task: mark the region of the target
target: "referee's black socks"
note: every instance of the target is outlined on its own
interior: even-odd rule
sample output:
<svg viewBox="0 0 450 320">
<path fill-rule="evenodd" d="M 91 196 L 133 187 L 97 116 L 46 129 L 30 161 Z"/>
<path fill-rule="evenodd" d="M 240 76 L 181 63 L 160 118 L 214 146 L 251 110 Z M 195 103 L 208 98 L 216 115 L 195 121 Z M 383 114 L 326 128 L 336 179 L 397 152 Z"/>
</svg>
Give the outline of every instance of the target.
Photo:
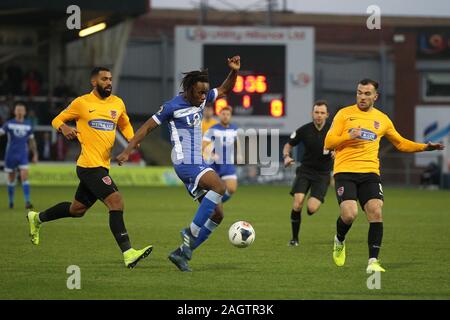
<svg viewBox="0 0 450 320">
<path fill-rule="evenodd" d="M 352 225 L 353 224 L 350 224 L 346 225 L 339 215 L 337 220 L 336 227 L 337 231 L 336 236 L 339 241 L 342 242 L 345 240 L 345 237 Z"/>
<path fill-rule="evenodd" d="M 61 202 L 50 208 L 46 210 L 39 213 L 38 217 L 41 222 L 46 222 L 62 218 L 71 217 L 70 210 L 71 203 L 69 202 Z"/>
<path fill-rule="evenodd" d="M 374 258 L 378 259 L 378 257 L 381 246 L 383 234 L 383 222 L 371 222 L 370 225 L 368 235 L 369 258 Z"/>
<path fill-rule="evenodd" d="M 128 234 L 124 224 L 123 215 L 123 211 L 119 210 L 110 210 L 109 213 L 109 222 L 110 228 L 122 252 L 129 250 L 131 246 Z"/>
<path fill-rule="evenodd" d="M 301 221 L 301 208 L 300 211 L 296 211 L 293 209 L 292 208 L 291 215 L 292 233 L 292 239 L 294 240 L 298 240 L 299 238 L 299 233 Z"/>
</svg>

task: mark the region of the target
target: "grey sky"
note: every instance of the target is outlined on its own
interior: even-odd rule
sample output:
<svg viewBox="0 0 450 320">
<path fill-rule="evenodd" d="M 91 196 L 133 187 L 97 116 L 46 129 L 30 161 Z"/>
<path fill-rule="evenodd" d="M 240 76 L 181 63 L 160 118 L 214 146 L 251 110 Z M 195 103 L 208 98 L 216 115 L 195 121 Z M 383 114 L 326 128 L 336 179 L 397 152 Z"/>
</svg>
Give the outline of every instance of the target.
<svg viewBox="0 0 450 320">
<path fill-rule="evenodd" d="M 368 6 L 373 5 L 378 5 L 381 10 L 381 14 L 388 15 L 424 16 L 443 17 L 450 17 L 450 0 L 285 0 L 287 4 L 288 9 L 301 13 L 328 13 L 358 15 L 367 15 L 366 11 Z M 267 0 L 207 0 L 209 6 L 219 9 L 232 10 L 233 8 L 246 9 L 251 8 L 261 10 L 266 6 Z M 152 6 L 156 8 L 176 8 L 193 9 L 199 6 L 200 0 L 151 0 Z M 278 9 L 282 8 L 283 0 L 276 0 Z"/>
</svg>

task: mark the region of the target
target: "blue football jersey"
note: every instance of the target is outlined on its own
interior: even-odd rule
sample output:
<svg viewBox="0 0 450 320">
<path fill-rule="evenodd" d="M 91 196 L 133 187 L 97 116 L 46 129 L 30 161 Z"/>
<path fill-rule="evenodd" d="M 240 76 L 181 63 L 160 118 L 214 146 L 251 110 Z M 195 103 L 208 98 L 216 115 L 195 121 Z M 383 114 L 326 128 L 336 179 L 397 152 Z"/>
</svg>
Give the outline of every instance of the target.
<svg viewBox="0 0 450 320">
<path fill-rule="evenodd" d="M 218 123 L 209 128 L 205 134 L 202 140 L 214 142 L 214 148 L 213 152 L 219 156 L 219 159 L 214 162 L 220 164 L 234 164 L 234 149 L 235 143 L 237 139 L 237 127 L 235 124 L 231 124 L 227 127 L 222 126 L 222 124 Z"/>
<path fill-rule="evenodd" d="M 7 135 L 8 139 L 5 156 L 5 159 L 9 155 L 19 155 L 28 156 L 28 140 L 33 137 L 34 137 L 31 122 L 26 120 L 23 122 L 19 122 L 15 119 L 11 119 L 4 124 L 0 130 L 2 134 L 3 133 Z"/>
<path fill-rule="evenodd" d="M 170 135 L 173 148 L 172 153 L 172 161 L 176 164 L 203 164 L 202 151 L 202 135 L 201 126 L 204 108 L 206 104 L 216 100 L 218 93 L 217 89 L 211 89 L 208 93 L 205 101 L 199 107 L 193 106 L 180 95 L 176 96 L 172 100 L 165 102 L 157 113 L 151 117 L 159 124 L 165 121 L 168 121 Z"/>
</svg>

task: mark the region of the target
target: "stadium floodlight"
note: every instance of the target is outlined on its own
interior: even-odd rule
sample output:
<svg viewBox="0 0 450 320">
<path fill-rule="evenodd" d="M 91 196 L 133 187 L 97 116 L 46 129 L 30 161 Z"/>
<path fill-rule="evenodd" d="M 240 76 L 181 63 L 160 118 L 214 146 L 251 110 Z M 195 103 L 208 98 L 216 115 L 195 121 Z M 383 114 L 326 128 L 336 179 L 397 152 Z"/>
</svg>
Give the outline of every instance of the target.
<svg viewBox="0 0 450 320">
<path fill-rule="evenodd" d="M 79 37 L 84 37 L 100 31 L 105 29 L 106 27 L 106 23 L 104 22 L 97 24 L 79 31 Z"/>
</svg>

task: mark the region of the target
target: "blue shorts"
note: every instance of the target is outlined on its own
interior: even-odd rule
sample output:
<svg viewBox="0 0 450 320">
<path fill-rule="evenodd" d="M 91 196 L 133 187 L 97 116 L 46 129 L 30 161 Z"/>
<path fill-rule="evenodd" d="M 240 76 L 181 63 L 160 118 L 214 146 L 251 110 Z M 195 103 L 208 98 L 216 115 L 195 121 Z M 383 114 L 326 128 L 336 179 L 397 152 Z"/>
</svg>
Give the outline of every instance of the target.
<svg viewBox="0 0 450 320">
<path fill-rule="evenodd" d="M 5 157 L 5 163 L 4 170 L 7 174 L 8 173 L 14 172 L 17 168 L 22 169 L 28 169 L 29 165 L 28 156 L 24 154 L 10 154 L 12 155 L 7 154 Z"/>
<path fill-rule="evenodd" d="M 214 163 L 209 166 L 215 171 L 216 171 L 219 176 L 222 180 L 233 179 L 237 179 L 236 170 L 236 169 L 235 165 L 229 164 L 216 164 Z"/>
<path fill-rule="evenodd" d="M 194 199 L 197 199 L 207 192 L 209 190 L 199 189 L 198 184 L 200 179 L 205 173 L 209 171 L 213 171 L 214 170 L 204 163 L 200 165 L 196 164 L 184 164 L 174 165 L 174 168 L 177 175 L 182 181 L 185 185 L 186 188 Z"/>
</svg>

